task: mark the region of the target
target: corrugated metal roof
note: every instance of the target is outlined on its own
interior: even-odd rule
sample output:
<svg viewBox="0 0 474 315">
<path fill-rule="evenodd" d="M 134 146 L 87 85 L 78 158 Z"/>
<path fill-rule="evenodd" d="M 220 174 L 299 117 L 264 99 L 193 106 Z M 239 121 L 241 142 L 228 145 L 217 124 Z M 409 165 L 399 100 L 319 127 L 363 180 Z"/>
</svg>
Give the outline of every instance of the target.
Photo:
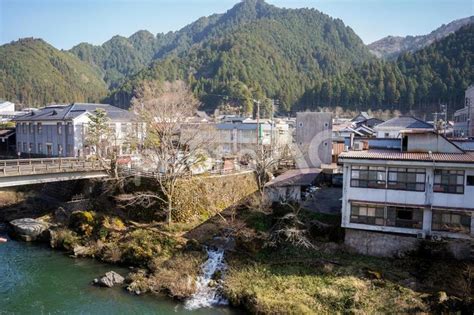
<svg viewBox="0 0 474 315">
<path fill-rule="evenodd" d="M 432 154 L 421 152 L 402 152 L 394 150 L 366 150 L 364 151 L 354 151 L 344 152 L 339 155 L 339 159 L 366 159 L 389 160 L 396 160 L 419 161 L 449 162 L 470 163 L 474 163 L 474 153 L 432 153 Z"/>
<path fill-rule="evenodd" d="M 466 151 L 474 151 L 474 140 L 452 140 L 453 143 L 462 149 Z"/>
<path fill-rule="evenodd" d="M 375 126 L 375 129 L 387 129 L 385 128 L 392 129 L 396 128 L 403 129 L 434 129 L 434 126 L 422 120 L 412 116 L 398 116 Z"/>
<path fill-rule="evenodd" d="M 281 175 L 268 182 L 265 186 L 279 187 L 290 186 L 308 186 L 312 184 L 316 178 L 321 172 L 322 170 L 318 168 L 307 168 L 303 169 L 297 169 L 289 170 Z"/>
</svg>

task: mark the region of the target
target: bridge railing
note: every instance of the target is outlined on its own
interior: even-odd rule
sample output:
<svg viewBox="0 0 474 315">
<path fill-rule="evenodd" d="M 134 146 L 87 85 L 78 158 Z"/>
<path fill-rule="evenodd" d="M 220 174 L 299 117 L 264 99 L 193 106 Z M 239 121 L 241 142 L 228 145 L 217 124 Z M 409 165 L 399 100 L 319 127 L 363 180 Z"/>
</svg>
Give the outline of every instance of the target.
<svg viewBox="0 0 474 315">
<path fill-rule="evenodd" d="M 103 168 L 99 161 L 74 158 L 37 158 L 33 159 L 0 160 L 0 177 L 15 176 L 50 173 L 71 172 L 85 172 L 90 171 L 103 170 Z"/>
</svg>

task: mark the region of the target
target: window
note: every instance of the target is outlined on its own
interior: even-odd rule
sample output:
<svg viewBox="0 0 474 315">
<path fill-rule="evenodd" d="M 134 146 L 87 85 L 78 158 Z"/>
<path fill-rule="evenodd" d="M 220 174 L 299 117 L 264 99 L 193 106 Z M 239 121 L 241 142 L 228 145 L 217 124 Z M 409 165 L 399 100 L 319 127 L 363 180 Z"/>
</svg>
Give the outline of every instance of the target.
<svg viewBox="0 0 474 315">
<path fill-rule="evenodd" d="M 63 152 L 63 148 L 61 144 L 58 144 L 58 155 L 62 155 Z"/>
<path fill-rule="evenodd" d="M 467 186 L 474 186 L 474 175 L 468 175 L 467 178 L 466 182 Z"/>
<path fill-rule="evenodd" d="M 435 171 L 433 191 L 436 192 L 458 194 L 464 194 L 464 171 L 460 170 L 445 170 L 437 169 Z"/>
<path fill-rule="evenodd" d="M 42 154 L 43 152 L 43 148 L 42 143 L 38 143 L 38 152 L 36 153 Z"/>
<path fill-rule="evenodd" d="M 351 204 L 351 212 L 350 223 L 358 223 L 385 226 L 385 216 L 384 214 L 385 210 L 383 205 L 377 205 Z"/>
<path fill-rule="evenodd" d="M 27 152 L 27 143 L 25 142 L 23 142 L 23 152 Z"/>
<path fill-rule="evenodd" d="M 425 191 L 425 183 L 426 173 L 425 169 L 405 168 L 389 168 L 388 175 L 388 189 L 402 190 L 413 191 Z"/>
<path fill-rule="evenodd" d="M 29 153 L 34 152 L 34 144 L 30 142 L 29 144 L 28 151 L 31 152 Z"/>
<path fill-rule="evenodd" d="M 69 135 L 73 134 L 73 124 L 70 122 L 68 122 L 67 125 L 67 131 Z"/>
<path fill-rule="evenodd" d="M 33 123 L 29 123 L 29 133 L 32 134 L 34 133 L 34 127 Z"/>
<path fill-rule="evenodd" d="M 351 187 L 376 188 L 386 188 L 386 170 L 384 167 L 368 166 L 351 166 Z"/>
<path fill-rule="evenodd" d="M 121 132 L 122 134 L 126 134 L 128 131 L 128 125 L 125 123 L 121 123 Z"/>
<path fill-rule="evenodd" d="M 471 222 L 471 215 L 468 213 L 455 211 L 441 210 L 433 210 L 432 219 L 432 230 L 437 231 L 445 231 L 449 232 L 470 234 Z"/>
<path fill-rule="evenodd" d="M 355 223 L 372 225 L 383 226 L 407 228 L 412 228 L 421 229 L 423 222 L 423 208 L 410 207 L 396 206 L 380 204 L 369 204 L 351 203 L 351 211 L 350 222 Z"/>
<path fill-rule="evenodd" d="M 384 136 L 385 138 L 389 138 L 390 134 L 389 133 L 385 133 Z"/>
<path fill-rule="evenodd" d="M 300 122 L 299 125 L 300 128 L 303 127 L 303 122 Z"/>
<path fill-rule="evenodd" d="M 421 229 L 423 220 L 423 208 L 406 207 L 398 206 L 388 206 L 387 209 L 386 225 L 389 226 L 407 228 L 416 228 Z"/>
<path fill-rule="evenodd" d="M 42 134 L 42 123 L 37 123 L 37 132 L 38 134 Z"/>
<path fill-rule="evenodd" d="M 26 134 L 27 132 L 26 127 L 26 123 L 24 123 L 23 122 L 22 127 L 23 134 Z"/>
<path fill-rule="evenodd" d="M 60 135 L 62 134 L 62 125 L 61 123 L 57 123 L 57 134 Z"/>
</svg>

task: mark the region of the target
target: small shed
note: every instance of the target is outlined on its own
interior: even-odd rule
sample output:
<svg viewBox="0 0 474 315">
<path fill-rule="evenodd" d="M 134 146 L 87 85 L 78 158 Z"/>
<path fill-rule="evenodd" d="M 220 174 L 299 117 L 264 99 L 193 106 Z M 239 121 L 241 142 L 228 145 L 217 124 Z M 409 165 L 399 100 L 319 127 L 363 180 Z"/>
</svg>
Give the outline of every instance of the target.
<svg viewBox="0 0 474 315">
<path fill-rule="evenodd" d="M 265 194 L 270 201 L 301 201 L 303 192 L 309 187 L 315 184 L 317 179 L 321 172 L 321 168 L 305 168 L 303 169 L 295 169 L 287 171 L 281 175 L 276 177 L 265 185 Z"/>
</svg>

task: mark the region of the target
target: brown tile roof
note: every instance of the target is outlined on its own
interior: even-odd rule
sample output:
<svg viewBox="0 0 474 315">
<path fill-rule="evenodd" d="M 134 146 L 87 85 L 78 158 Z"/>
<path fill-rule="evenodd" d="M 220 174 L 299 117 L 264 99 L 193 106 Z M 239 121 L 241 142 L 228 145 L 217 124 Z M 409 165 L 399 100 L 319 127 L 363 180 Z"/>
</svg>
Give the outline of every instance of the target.
<svg viewBox="0 0 474 315">
<path fill-rule="evenodd" d="M 466 163 L 474 163 L 474 154 L 469 152 L 467 153 L 434 153 L 430 154 L 425 152 L 403 152 L 391 150 L 364 150 L 362 151 L 354 151 L 344 152 L 339 155 L 340 160 L 349 159 L 358 159 L 397 160 L 441 162 Z"/>
</svg>

